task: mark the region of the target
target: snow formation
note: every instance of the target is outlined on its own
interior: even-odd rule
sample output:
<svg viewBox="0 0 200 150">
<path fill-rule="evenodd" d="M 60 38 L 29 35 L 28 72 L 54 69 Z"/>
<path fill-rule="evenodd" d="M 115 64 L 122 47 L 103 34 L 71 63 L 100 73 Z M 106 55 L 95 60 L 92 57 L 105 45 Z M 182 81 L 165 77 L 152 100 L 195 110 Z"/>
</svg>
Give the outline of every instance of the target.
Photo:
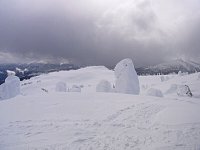
<svg viewBox="0 0 200 150">
<path fill-rule="evenodd" d="M 56 89 L 55 87 L 56 92 L 66 92 L 67 90 L 66 83 L 64 82 L 60 82 L 62 81 L 58 82 L 56 85 Z"/>
<path fill-rule="evenodd" d="M 111 84 L 109 81 L 105 80 L 101 80 L 96 87 L 96 92 L 111 92 L 112 91 Z"/>
<path fill-rule="evenodd" d="M 73 85 L 72 88 L 69 89 L 69 92 L 81 92 L 81 87 L 76 85 Z"/>
<path fill-rule="evenodd" d="M 5 79 L 5 83 L 1 85 L 0 86 L 0 98 L 1 100 L 5 99 L 9 99 L 14 97 L 20 94 L 20 80 L 16 75 L 15 77 L 12 73 Z"/>
<path fill-rule="evenodd" d="M 163 97 L 163 95 L 162 91 L 154 88 L 150 88 L 147 92 L 148 97 L 149 96 L 162 97 Z"/>
<path fill-rule="evenodd" d="M 138 77 L 134 67 L 133 63 L 131 59 L 125 59 L 121 61 L 116 65 L 115 70 L 116 83 L 115 84 L 115 91 L 118 93 L 132 94 L 137 95 L 140 93 L 140 89 Z"/>
</svg>

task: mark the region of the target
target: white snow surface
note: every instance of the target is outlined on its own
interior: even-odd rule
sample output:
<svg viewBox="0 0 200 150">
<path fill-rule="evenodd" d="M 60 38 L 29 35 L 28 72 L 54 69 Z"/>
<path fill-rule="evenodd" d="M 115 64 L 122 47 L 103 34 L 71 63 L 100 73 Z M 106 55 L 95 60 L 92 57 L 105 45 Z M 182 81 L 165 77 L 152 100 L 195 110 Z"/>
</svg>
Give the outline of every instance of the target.
<svg viewBox="0 0 200 150">
<path fill-rule="evenodd" d="M 139 76 L 141 90 L 140 95 L 135 95 L 129 94 L 96 92 L 96 87 L 98 83 L 104 79 L 114 84 L 116 79 L 114 72 L 104 67 L 97 67 L 89 67 L 73 71 L 63 71 L 46 74 L 26 80 L 21 82 L 21 94 L 16 97 L 2 101 L 0 101 L 0 150 L 61 150 L 103 150 L 159 150 L 200 150 L 200 96 L 200 86 L 199 73 L 184 76 L 172 75 L 164 76 L 170 79 L 162 82 L 160 76 Z M 189 85 L 194 96 L 192 98 L 178 96 L 176 92 L 173 92 L 177 85 L 185 84 Z M 60 81 L 67 83 L 68 87 L 76 86 L 81 88 L 81 92 L 55 92 L 55 85 Z M 152 88 L 159 89 L 164 95 L 164 97 L 146 96 L 146 92 Z"/>
<path fill-rule="evenodd" d="M 116 65 L 115 70 L 116 81 L 115 86 L 115 91 L 118 93 L 131 94 L 138 95 L 140 93 L 140 89 L 138 77 L 134 67 L 133 63 L 131 59 L 125 59 L 121 61 Z"/>
</svg>

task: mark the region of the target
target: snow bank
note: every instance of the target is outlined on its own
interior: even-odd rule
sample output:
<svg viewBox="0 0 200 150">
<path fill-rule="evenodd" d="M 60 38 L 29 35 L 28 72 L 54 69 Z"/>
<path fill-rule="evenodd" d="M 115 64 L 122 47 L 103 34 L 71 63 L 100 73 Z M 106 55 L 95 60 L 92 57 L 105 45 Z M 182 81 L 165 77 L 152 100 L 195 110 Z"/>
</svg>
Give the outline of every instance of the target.
<svg viewBox="0 0 200 150">
<path fill-rule="evenodd" d="M 151 88 L 147 91 L 146 95 L 151 96 L 159 97 L 163 97 L 163 95 L 162 91 L 161 91 L 157 89 Z"/>
<path fill-rule="evenodd" d="M 1 100 L 8 99 L 12 98 L 20 94 L 20 79 L 16 76 L 12 75 L 14 74 L 9 74 L 9 76 L 5 79 L 5 83 L 0 86 L 0 98 Z"/>
<path fill-rule="evenodd" d="M 58 82 L 56 85 L 56 89 L 55 87 L 56 92 L 66 92 L 67 90 L 66 83 L 64 82 Z"/>
<path fill-rule="evenodd" d="M 116 65 L 115 70 L 116 83 L 115 84 L 115 91 L 118 93 L 133 94 L 138 95 L 140 92 L 139 82 L 137 74 L 134 67 L 133 63 L 131 59 L 125 59 L 121 61 Z"/>
<path fill-rule="evenodd" d="M 101 80 L 103 81 L 100 81 L 96 87 L 96 92 L 111 92 L 112 91 L 111 84 L 110 82 L 106 80 Z"/>
</svg>

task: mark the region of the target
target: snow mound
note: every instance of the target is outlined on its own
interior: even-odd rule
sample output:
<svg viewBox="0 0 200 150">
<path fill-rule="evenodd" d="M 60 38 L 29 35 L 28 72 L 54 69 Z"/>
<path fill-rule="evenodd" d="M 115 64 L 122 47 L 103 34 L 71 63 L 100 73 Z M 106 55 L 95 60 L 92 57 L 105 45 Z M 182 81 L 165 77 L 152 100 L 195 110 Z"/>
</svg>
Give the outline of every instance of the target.
<svg viewBox="0 0 200 150">
<path fill-rule="evenodd" d="M 121 61 L 116 65 L 115 70 L 116 83 L 115 84 L 115 91 L 118 93 L 133 94 L 138 95 L 140 92 L 140 88 L 139 83 L 138 76 L 135 70 L 133 63 L 131 59 L 125 59 Z"/>
<path fill-rule="evenodd" d="M 110 82 L 106 80 L 101 80 L 103 81 L 100 81 L 96 87 L 96 92 L 111 92 L 112 91 L 111 84 Z"/>
<path fill-rule="evenodd" d="M 81 87 L 76 85 L 73 85 L 72 88 L 69 89 L 69 92 L 81 92 Z"/>
<path fill-rule="evenodd" d="M 178 92 L 177 91 L 178 85 L 176 84 L 171 84 L 170 88 L 164 93 L 166 94 L 170 94 Z"/>
<path fill-rule="evenodd" d="M 8 99 L 12 98 L 20 94 L 20 79 L 16 76 L 10 74 L 5 80 L 5 83 L 0 86 L 0 98 L 1 100 Z"/>
<path fill-rule="evenodd" d="M 55 87 L 56 92 L 66 92 L 67 90 L 66 83 L 64 82 L 58 82 L 56 85 L 56 89 Z"/>
<path fill-rule="evenodd" d="M 163 95 L 162 91 L 159 90 L 154 88 L 150 88 L 147 92 L 146 95 L 151 96 L 159 97 L 163 97 Z"/>
</svg>

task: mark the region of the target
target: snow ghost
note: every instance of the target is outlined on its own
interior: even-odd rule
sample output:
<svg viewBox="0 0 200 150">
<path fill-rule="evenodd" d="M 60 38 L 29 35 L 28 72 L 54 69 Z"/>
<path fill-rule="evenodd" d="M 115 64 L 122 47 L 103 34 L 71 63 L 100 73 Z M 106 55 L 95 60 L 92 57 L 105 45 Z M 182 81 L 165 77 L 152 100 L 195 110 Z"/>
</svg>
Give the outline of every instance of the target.
<svg viewBox="0 0 200 150">
<path fill-rule="evenodd" d="M 163 95 L 162 91 L 161 91 L 157 89 L 151 88 L 147 91 L 146 95 L 151 96 L 159 97 L 163 97 Z"/>
<path fill-rule="evenodd" d="M 73 85 L 71 89 L 69 89 L 69 92 L 81 92 L 81 87 L 76 85 Z"/>
<path fill-rule="evenodd" d="M 56 89 L 55 87 L 56 92 L 66 92 L 67 91 L 66 84 L 67 83 L 62 82 L 58 82 L 56 85 Z"/>
<path fill-rule="evenodd" d="M 9 74 L 9 76 L 5 79 L 5 83 L 1 85 L 0 89 L 1 87 L 1 99 L 9 99 L 14 97 L 20 94 L 20 79 L 16 76 L 12 75 L 14 74 Z"/>
<path fill-rule="evenodd" d="M 115 70 L 116 81 L 115 86 L 115 91 L 119 93 L 132 94 L 138 95 L 140 92 L 139 82 L 137 74 L 134 67 L 133 63 L 131 59 L 125 59 L 121 61 L 116 65 Z"/>
<path fill-rule="evenodd" d="M 112 91 L 111 84 L 111 83 L 106 80 L 101 80 L 103 81 L 100 81 L 96 87 L 96 92 L 111 92 Z"/>
</svg>

